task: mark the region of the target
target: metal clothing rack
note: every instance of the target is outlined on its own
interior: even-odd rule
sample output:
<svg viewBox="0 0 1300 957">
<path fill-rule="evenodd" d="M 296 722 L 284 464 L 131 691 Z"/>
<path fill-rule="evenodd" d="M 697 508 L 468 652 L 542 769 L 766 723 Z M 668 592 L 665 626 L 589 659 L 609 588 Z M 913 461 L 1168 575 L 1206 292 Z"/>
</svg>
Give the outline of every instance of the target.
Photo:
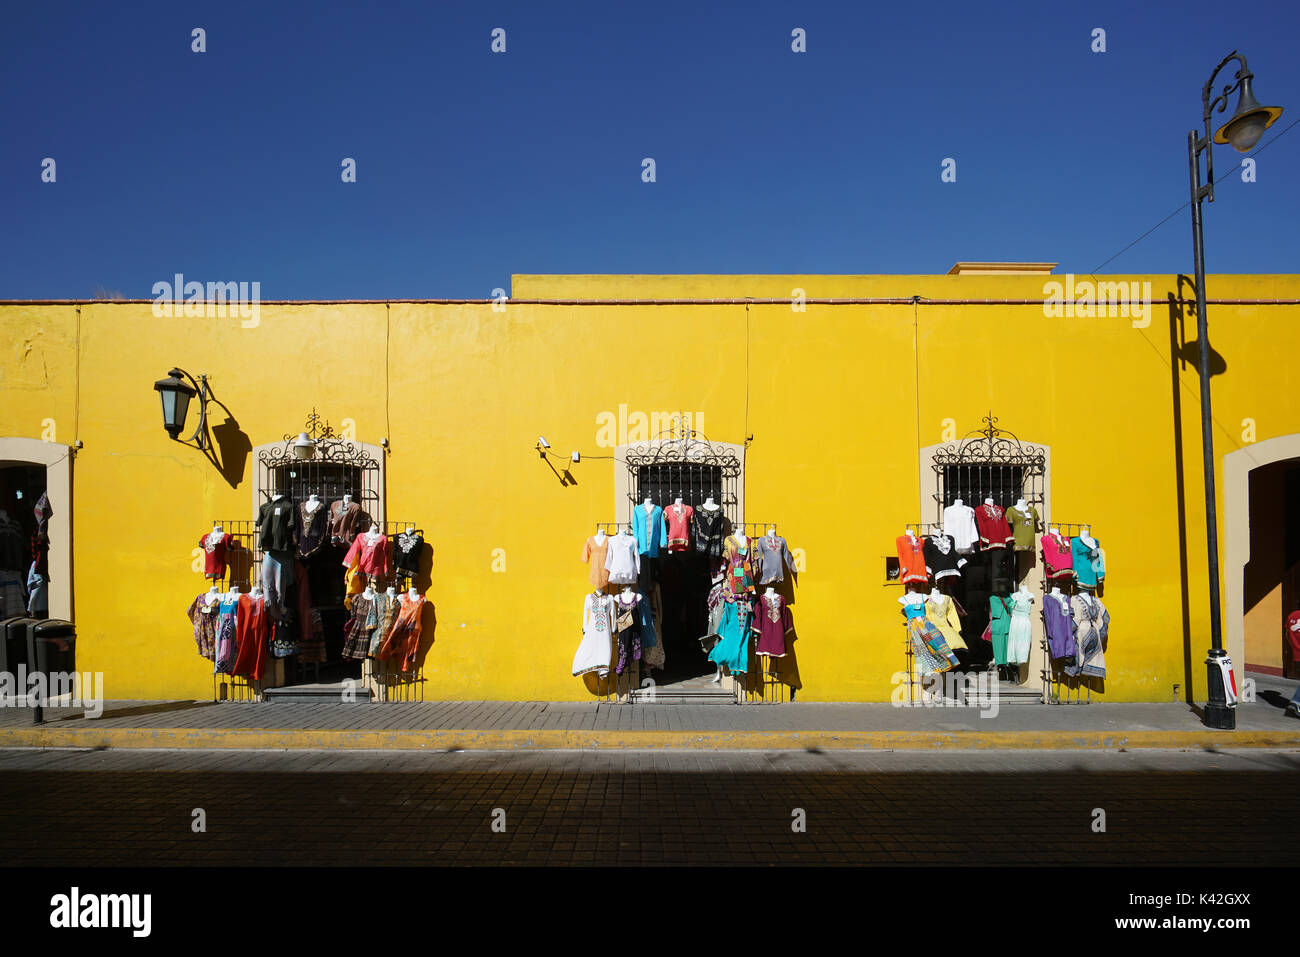
<svg viewBox="0 0 1300 957">
<path fill-rule="evenodd" d="M 1059 587 L 1068 600 L 1080 592 L 1073 574 L 1068 580 L 1051 581 L 1046 578 L 1046 556 L 1042 549 L 1040 536 L 1040 557 L 1044 571 L 1044 593 L 1040 615 L 1043 625 L 1041 643 L 1044 656 L 1044 667 L 1041 673 L 1046 703 L 1056 705 L 1086 705 L 1092 703 L 1092 685 L 1081 675 L 1069 675 L 1064 671 L 1063 659 L 1053 659 L 1047 634 L 1046 610 L 1049 590 L 1053 587 Z M 1043 536 L 1055 527 L 1067 541 L 1072 541 L 1084 527 L 1091 529 L 1090 523 L 1065 523 L 1052 521 L 1043 523 Z M 1073 625 L 1073 608 L 1069 607 L 1070 619 Z"/>
<path fill-rule="evenodd" d="M 751 633 L 749 644 L 749 668 L 742 681 L 740 676 L 732 676 L 738 704 L 769 704 L 782 703 L 789 700 L 789 687 L 780 680 L 780 660 L 758 655 L 756 650 L 757 640 Z M 637 661 L 622 675 L 616 675 L 612 669 L 606 677 L 598 679 L 596 698 L 600 701 L 634 704 L 640 700 L 640 665 Z M 776 522 L 754 522 L 732 523 L 728 520 L 725 527 L 727 535 L 734 535 L 737 530 L 743 530 L 746 537 L 752 539 L 766 535 L 768 528 L 780 531 Z M 617 534 L 620 530 L 632 528 L 629 523 L 595 522 L 596 531 L 602 531 L 609 535 Z M 760 661 L 761 669 L 755 671 L 755 663 Z"/>
<path fill-rule="evenodd" d="M 254 520 L 216 520 L 213 525 L 218 524 L 235 539 L 228 551 L 225 574 L 218 580 L 222 592 L 237 591 L 247 594 L 260 580 L 260 570 L 264 555 L 260 542 L 260 530 Z M 376 662 L 374 678 L 393 693 L 384 700 L 423 700 L 423 686 L 422 665 L 411 672 L 387 674 L 389 662 Z M 213 673 L 213 701 L 259 701 L 266 686 L 265 681 L 252 681 L 245 676 Z M 411 526 L 423 539 L 424 529 L 409 521 L 384 521 L 381 526 L 385 535 L 391 539 Z M 310 676 L 319 678 L 319 663 L 297 664 L 298 678 L 305 680 Z M 408 589 L 415 580 L 410 576 L 393 575 L 391 584 L 400 591 Z M 209 588 L 214 580 L 205 578 Z M 295 655 L 282 660 L 288 664 Z M 299 623 L 300 629 L 307 623 Z"/>
</svg>

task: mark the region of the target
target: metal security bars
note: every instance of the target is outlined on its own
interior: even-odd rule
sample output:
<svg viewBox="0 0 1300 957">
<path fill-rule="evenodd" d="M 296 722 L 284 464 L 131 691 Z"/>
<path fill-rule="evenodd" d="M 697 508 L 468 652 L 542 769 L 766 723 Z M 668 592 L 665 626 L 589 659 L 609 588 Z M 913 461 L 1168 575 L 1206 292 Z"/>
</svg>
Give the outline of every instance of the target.
<svg viewBox="0 0 1300 957">
<path fill-rule="evenodd" d="M 739 458 L 728 449 L 716 446 L 690 432 L 688 437 L 651 446 L 638 446 L 627 449 L 624 461 L 629 472 L 629 509 L 648 497 L 660 504 L 670 503 L 679 497 L 686 503 L 697 507 L 709 497 L 722 507 L 728 519 L 734 522 L 739 520 L 739 486 L 743 471 Z"/>
<path fill-rule="evenodd" d="M 1047 456 L 1042 448 L 1020 442 L 1013 433 L 997 428 L 998 419 L 990 414 L 982 418 L 984 428 L 970 432 L 957 442 L 937 449 L 931 464 L 936 474 L 935 519 L 941 522 L 943 510 L 958 498 L 971 507 L 989 498 L 1005 510 L 1022 497 L 1041 513 L 1044 507 L 1044 485 Z"/>
<path fill-rule="evenodd" d="M 350 494 L 369 516 L 380 518 L 383 514 L 379 462 L 355 443 L 336 435 L 314 408 L 306 419 L 304 435 L 314 444 L 311 458 L 298 458 L 295 451 L 298 437 L 285 433 L 282 444 L 258 453 L 258 487 L 264 500 L 275 494 L 286 494 L 296 502 L 306 501 L 311 493 L 328 503 Z"/>
</svg>

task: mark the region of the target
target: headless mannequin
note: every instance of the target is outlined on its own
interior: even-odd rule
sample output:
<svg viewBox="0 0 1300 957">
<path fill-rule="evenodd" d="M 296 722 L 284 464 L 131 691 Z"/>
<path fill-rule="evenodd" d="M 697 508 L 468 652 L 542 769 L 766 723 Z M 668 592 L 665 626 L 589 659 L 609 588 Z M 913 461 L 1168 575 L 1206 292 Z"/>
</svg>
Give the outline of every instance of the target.
<svg viewBox="0 0 1300 957">
<path fill-rule="evenodd" d="M 413 601 L 417 600 L 420 596 L 418 590 L 413 586 L 406 592 L 408 600 Z"/>
<path fill-rule="evenodd" d="M 650 516 L 655 508 L 654 503 L 651 497 L 647 496 L 643 502 L 643 507 L 646 515 Z"/>
<path fill-rule="evenodd" d="M 1096 548 L 1096 540 L 1091 535 L 1089 526 L 1082 526 L 1079 536 L 1087 547 L 1092 548 Z"/>
<path fill-rule="evenodd" d="M 956 498 L 953 502 L 953 506 L 960 507 L 964 505 L 962 498 Z"/>
<path fill-rule="evenodd" d="M 715 511 L 720 507 L 713 500 L 712 496 L 708 496 L 701 507 L 706 510 L 711 511 Z"/>
<path fill-rule="evenodd" d="M 249 592 L 249 597 L 253 599 L 260 599 L 264 596 L 259 586 L 254 585 Z"/>
<path fill-rule="evenodd" d="M 396 598 L 397 596 L 396 590 L 394 586 L 389 586 L 386 590 L 386 595 L 390 598 Z"/>
<path fill-rule="evenodd" d="M 308 515 L 314 514 L 317 509 L 322 505 L 318 495 L 313 493 L 309 495 L 308 500 L 305 504 L 305 508 Z"/>
<path fill-rule="evenodd" d="M 606 534 L 603 529 L 598 529 L 594 537 L 598 547 L 604 544 L 606 538 Z"/>
<path fill-rule="evenodd" d="M 905 531 L 906 535 L 914 546 L 918 542 L 917 537 L 914 530 L 909 526 Z"/>
<path fill-rule="evenodd" d="M 1023 514 L 1027 512 L 1028 507 L 1024 498 L 1023 497 L 1017 499 L 1015 506 L 1016 509 Z"/>
<path fill-rule="evenodd" d="M 363 597 L 369 600 L 373 600 L 376 596 L 374 589 L 373 579 L 367 586 L 363 593 Z"/>
<path fill-rule="evenodd" d="M 993 498 L 989 497 L 984 500 L 985 505 L 993 506 L 995 503 Z"/>
</svg>

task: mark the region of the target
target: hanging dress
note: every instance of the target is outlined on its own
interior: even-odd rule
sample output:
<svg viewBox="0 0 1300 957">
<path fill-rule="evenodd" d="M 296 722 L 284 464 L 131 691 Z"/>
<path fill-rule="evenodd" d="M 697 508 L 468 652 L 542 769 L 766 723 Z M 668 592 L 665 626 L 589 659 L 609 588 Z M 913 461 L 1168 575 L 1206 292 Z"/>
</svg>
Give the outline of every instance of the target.
<svg viewBox="0 0 1300 957">
<path fill-rule="evenodd" d="M 660 588 L 657 583 L 649 586 L 648 594 L 646 590 L 640 591 L 639 614 L 639 623 L 641 627 L 642 657 L 643 664 L 648 668 L 665 669 L 666 655 L 663 642 L 657 633 L 657 618 L 661 616 Z"/>
<path fill-rule="evenodd" d="M 237 622 L 238 598 L 223 597 L 219 603 L 216 639 L 216 649 L 214 674 L 229 673 L 235 662 L 238 649 L 237 632 Z"/>
<path fill-rule="evenodd" d="M 912 647 L 916 667 L 924 678 L 937 673 L 947 672 L 960 663 L 951 650 L 941 631 L 925 617 L 925 607 L 923 603 L 904 604 L 904 610 L 907 620 L 908 637 Z M 905 596 L 900 602 L 907 601 Z"/>
<path fill-rule="evenodd" d="M 1014 664 L 1026 663 L 1029 659 L 1032 636 L 1032 625 L 1030 613 L 1035 598 L 1028 594 L 1014 593 L 1007 599 L 1010 603 L 1011 617 L 1007 641 L 1007 653 L 1008 662 Z"/>
<path fill-rule="evenodd" d="M 730 536 L 725 539 L 724 546 L 726 566 L 726 594 L 733 598 L 752 595 L 755 588 L 752 555 L 752 543 L 747 539 L 743 547 L 735 537 Z"/>
<path fill-rule="evenodd" d="M 208 603 L 209 593 L 202 593 L 197 596 L 187 610 L 186 615 L 192 623 L 194 636 L 199 654 L 209 660 L 215 660 L 220 600 Z"/>
<path fill-rule="evenodd" d="M 270 624 L 265 597 L 253 598 L 246 593 L 237 600 L 236 625 L 238 649 L 235 663 L 231 669 L 231 674 L 247 676 L 255 681 L 260 681 L 264 672 L 270 639 Z"/>
<path fill-rule="evenodd" d="M 375 657 L 383 641 L 391 631 L 396 619 L 399 604 L 397 596 L 390 596 L 385 592 L 377 594 L 375 600 L 377 625 L 370 633 L 368 652 L 368 657 Z"/>
<path fill-rule="evenodd" d="M 994 663 L 998 665 L 1008 665 L 1008 643 L 1010 628 L 1010 609 L 1005 600 L 997 595 L 990 595 L 990 634 L 994 657 Z"/>
<path fill-rule="evenodd" d="M 594 671 L 599 677 L 607 676 L 611 663 L 612 641 L 616 623 L 613 596 L 597 592 L 586 595 L 584 602 L 582 625 L 582 639 L 573 659 L 572 672 L 575 677 Z"/>
<path fill-rule="evenodd" d="M 957 615 L 955 604 L 950 596 L 944 596 L 939 600 L 927 599 L 926 606 L 926 619 L 941 632 L 948 644 L 950 650 L 959 648 L 966 649 L 966 644 L 960 633 L 960 621 Z"/>
<path fill-rule="evenodd" d="M 769 596 L 765 594 L 758 599 L 757 625 L 754 629 L 758 635 L 757 652 L 760 656 L 777 657 L 785 657 L 787 650 L 787 639 L 793 631 L 792 617 L 784 597 L 779 594 Z"/>
<path fill-rule="evenodd" d="M 426 601 L 422 594 L 412 601 L 407 593 L 398 596 L 399 610 L 391 632 L 381 643 L 377 657 L 381 659 L 398 658 L 401 662 L 400 670 L 406 672 L 414 665 L 419 649 L 422 634 L 421 613 Z"/>
<path fill-rule="evenodd" d="M 722 619 L 719 625 L 719 641 L 707 656 L 711 662 L 725 666 L 730 674 L 746 673 L 749 669 L 750 638 L 752 631 L 752 606 L 748 598 L 723 601 Z"/>
<path fill-rule="evenodd" d="M 1103 603 L 1092 594 L 1081 594 L 1073 597 L 1071 601 L 1076 628 L 1077 656 L 1074 670 L 1067 669 L 1067 673 L 1102 678 L 1106 677 L 1105 652 L 1108 638 L 1109 614 Z"/>
<path fill-rule="evenodd" d="M 1049 593 L 1044 599 L 1044 619 L 1050 657 L 1055 661 L 1066 660 L 1068 667 L 1073 667 L 1077 657 L 1077 647 L 1075 635 L 1075 625 L 1071 612 L 1068 598 L 1063 595 L 1059 598 Z"/>
<path fill-rule="evenodd" d="M 720 571 L 714 578 L 709 592 L 706 599 L 706 606 L 708 617 L 706 634 L 699 638 L 702 649 L 706 655 L 711 651 L 720 639 L 718 634 L 724 612 L 725 596 L 724 575 Z"/>
<path fill-rule="evenodd" d="M 351 604 L 351 617 L 344 631 L 344 644 L 341 656 L 346 659 L 365 659 L 369 654 L 370 630 L 377 626 L 377 610 L 374 598 L 369 598 L 363 593 L 353 596 Z"/>
<path fill-rule="evenodd" d="M 621 597 L 614 597 L 614 607 L 616 615 L 616 635 L 617 655 L 615 668 L 616 674 L 621 675 L 628 669 L 633 662 L 640 662 L 642 654 L 640 615 L 641 595 L 634 595 L 632 602 L 625 603 Z"/>
</svg>

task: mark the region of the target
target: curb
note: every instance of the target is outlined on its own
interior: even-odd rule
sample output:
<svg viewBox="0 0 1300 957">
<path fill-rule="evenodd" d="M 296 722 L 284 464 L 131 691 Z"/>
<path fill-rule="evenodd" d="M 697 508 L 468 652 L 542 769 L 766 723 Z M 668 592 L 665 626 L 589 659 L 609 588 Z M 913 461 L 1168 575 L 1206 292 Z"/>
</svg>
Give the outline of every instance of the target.
<svg viewBox="0 0 1300 957">
<path fill-rule="evenodd" d="M 1223 732 L 1203 731 L 1080 731 L 1010 732 L 816 731 L 794 732 L 710 731 L 430 730 L 150 729 L 79 730 L 38 727 L 0 730 L 0 748 L 327 750 L 741 750 L 1127 750 L 1136 749 L 1209 750 L 1245 748 L 1300 750 L 1300 732 L 1272 731 Z"/>
</svg>

